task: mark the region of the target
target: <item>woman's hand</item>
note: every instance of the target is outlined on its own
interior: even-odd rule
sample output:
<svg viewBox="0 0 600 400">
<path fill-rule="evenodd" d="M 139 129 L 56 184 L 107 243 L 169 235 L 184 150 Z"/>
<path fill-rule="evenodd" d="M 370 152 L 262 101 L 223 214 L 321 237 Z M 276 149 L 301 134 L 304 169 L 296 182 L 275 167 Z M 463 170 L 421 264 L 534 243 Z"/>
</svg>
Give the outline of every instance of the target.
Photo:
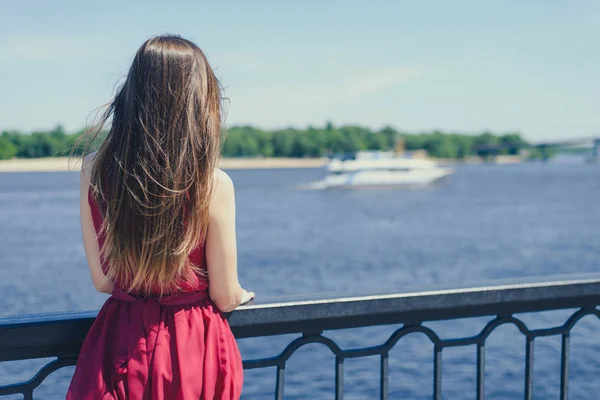
<svg viewBox="0 0 600 400">
<path fill-rule="evenodd" d="M 242 305 L 248 302 L 254 298 L 255 297 L 255 293 L 253 292 L 249 292 L 245 289 L 242 288 L 242 294 L 241 303 Z"/>
</svg>

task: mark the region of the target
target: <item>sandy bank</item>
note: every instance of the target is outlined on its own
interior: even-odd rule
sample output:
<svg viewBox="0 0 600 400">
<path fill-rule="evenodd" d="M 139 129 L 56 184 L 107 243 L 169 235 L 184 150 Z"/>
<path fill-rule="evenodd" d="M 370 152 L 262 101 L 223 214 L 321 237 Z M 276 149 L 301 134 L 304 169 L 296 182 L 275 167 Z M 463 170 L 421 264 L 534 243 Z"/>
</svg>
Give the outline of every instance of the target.
<svg viewBox="0 0 600 400">
<path fill-rule="evenodd" d="M 41 172 L 74 171 L 80 169 L 80 159 L 74 158 L 69 161 L 69 157 L 56 157 L 54 158 L 16 159 L 8 160 L 0 160 L 0 172 Z M 238 159 L 222 159 L 220 166 L 223 169 L 266 169 L 289 168 L 318 168 L 324 166 L 326 161 L 325 159 L 318 159 L 270 158 L 242 158 Z"/>
<path fill-rule="evenodd" d="M 327 163 L 327 158 L 225 158 L 221 160 L 220 167 L 226 170 L 254 169 L 321 168 Z M 67 157 L 55 157 L 53 158 L 17 159 L 7 160 L 0 160 L 0 172 L 43 172 L 66 171 L 78 171 L 80 168 L 80 160 L 77 158 L 70 159 Z M 450 164 L 454 165 L 461 164 L 481 164 L 482 160 L 476 156 L 462 161 L 447 159 L 431 159 L 442 164 Z M 500 164 L 509 164 L 522 162 L 521 157 L 517 156 L 501 155 L 496 158 L 495 163 Z"/>
</svg>

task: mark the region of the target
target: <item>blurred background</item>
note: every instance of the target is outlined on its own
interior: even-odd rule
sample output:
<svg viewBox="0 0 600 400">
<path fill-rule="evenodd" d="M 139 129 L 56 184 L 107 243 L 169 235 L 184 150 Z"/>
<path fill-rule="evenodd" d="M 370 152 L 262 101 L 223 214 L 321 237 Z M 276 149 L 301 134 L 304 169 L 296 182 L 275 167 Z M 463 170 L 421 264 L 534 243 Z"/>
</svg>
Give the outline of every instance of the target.
<svg viewBox="0 0 600 400">
<path fill-rule="evenodd" d="M 286 295 L 297 298 L 318 293 L 376 293 L 525 279 L 542 280 L 555 275 L 581 276 L 598 272 L 600 257 L 600 214 L 597 210 L 600 190 L 598 94 L 600 90 L 600 3 L 593 1 L 316 1 L 144 2 L 0 1 L 0 316 L 99 308 L 107 297 L 93 291 L 80 238 L 78 197 L 79 165 L 65 157 L 100 105 L 109 101 L 141 43 L 152 35 L 174 32 L 194 41 L 205 51 L 225 90 L 227 133 L 222 167 L 231 175 L 237 191 L 239 268 L 243 285 L 263 299 Z M 494 330 L 487 353 L 486 392 L 493 399 L 523 398 L 524 337 L 512 326 Z M 399 341 L 390 357 L 390 398 L 431 399 L 432 344 L 419 334 Z M 286 399 L 324 399 L 333 398 L 333 355 L 313 344 L 295 353 L 286 372 Z M 591 400 L 599 389 L 600 321 L 586 317 L 573 329 L 570 378 L 572 398 Z M 450 349 L 444 356 L 444 399 L 475 398 L 475 349 Z M 559 398 L 560 337 L 537 339 L 534 398 Z M 347 399 L 371 399 L 377 397 L 379 381 L 378 358 L 347 361 L 345 389 Z M 330 333 L 343 348 L 382 344 L 396 327 L 382 327 Z M 270 399 L 275 371 L 248 371 L 243 399 Z M 291 338 L 240 340 L 243 357 L 274 356 Z M 54 372 L 40 387 L 40 399 L 63 399 L 73 368 Z M 43 361 L 0 363 L 0 385 L 30 377 Z M 436 323 L 445 337 L 476 335 L 487 320 Z M 569 314 L 555 312 L 532 315 L 527 322 L 539 327 L 561 325 Z M 347 161 L 329 160 L 336 155 Z"/>
</svg>

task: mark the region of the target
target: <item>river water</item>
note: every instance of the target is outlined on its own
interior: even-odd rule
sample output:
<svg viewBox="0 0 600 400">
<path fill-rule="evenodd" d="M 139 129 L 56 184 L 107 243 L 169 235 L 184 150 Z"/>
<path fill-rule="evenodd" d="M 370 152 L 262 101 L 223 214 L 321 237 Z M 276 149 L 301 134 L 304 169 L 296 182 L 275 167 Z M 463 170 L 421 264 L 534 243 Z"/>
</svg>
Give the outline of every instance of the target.
<svg viewBox="0 0 600 400">
<path fill-rule="evenodd" d="M 556 274 L 577 276 L 596 273 L 600 266 L 600 166 L 578 164 L 462 165 L 448 181 L 426 188 L 406 190 L 319 191 L 298 189 L 298 185 L 321 179 L 323 170 L 259 170 L 231 171 L 237 198 L 239 268 L 242 284 L 260 297 L 295 296 L 323 293 L 388 292 L 407 288 L 463 286 L 467 283 L 486 284 L 505 279 L 545 279 Z M 78 208 L 78 173 L 0 173 L 0 316 L 57 311 L 98 309 L 106 297 L 93 292 L 81 247 Z M 501 326 L 489 337 L 486 358 L 486 392 L 489 399 L 522 399 L 525 340 L 514 326 Z M 417 333 L 399 341 L 390 355 L 390 399 L 428 399 L 432 393 L 432 344 Z M 286 367 L 286 399 L 333 399 L 334 356 L 321 345 L 310 345 L 296 352 Z M 587 316 L 574 327 L 571 345 L 570 395 L 572 399 L 595 399 L 600 389 L 600 321 Z M 475 348 L 444 349 L 443 394 L 446 399 L 475 399 Z M 535 340 L 534 398 L 558 399 L 560 352 L 560 337 Z M 345 399 L 376 399 L 379 391 L 378 357 L 345 361 Z M 383 343 L 397 327 L 391 326 L 325 333 L 345 349 Z M 276 371 L 247 371 L 243 399 L 272 399 Z M 240 347 L 244 358 L 264 357 L 277 354 L 294 336 L 240 340 Z M 427 324 L 443 337 L 460 337 L 477 334 L 488 319 L 477 319 Z M 51 375 L 37 391 L 37 399 L 63 399 L 73 368 L 66 368 Z M 0 363 L 0 384 L 28 378 L 45 360 Z M 531 329 L 562 324 L 570 312 L 551 312 L 522 316 Z"/>
</svg>

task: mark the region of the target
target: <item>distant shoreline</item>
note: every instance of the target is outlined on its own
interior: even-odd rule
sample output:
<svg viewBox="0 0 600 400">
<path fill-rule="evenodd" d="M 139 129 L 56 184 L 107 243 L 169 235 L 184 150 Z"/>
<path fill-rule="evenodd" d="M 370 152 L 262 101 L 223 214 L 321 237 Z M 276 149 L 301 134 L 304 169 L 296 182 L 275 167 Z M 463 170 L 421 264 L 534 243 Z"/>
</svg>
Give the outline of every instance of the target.
<svg viewBox="0 0 600 400">
<path fill-rule="evenodd" d="M 256 169 L 318 168 L 323 167 L 328 160 L 324 158 L 223 158 L 220 163 L 220 168 L 227 170 Z M 0 160 L 0 173 L 5 172 L 51 172 L 78 171 L 80 168 L 80 159 L 75 157 L 69 161 L 69 157 L 50 157 L 48 158 L 17 158 L 9 160 Z"/>
<path fill-rule="evenodd" d="M 229 170 L 276 169 L 308 169 L 321 168 L 325 166 L 328 160 L 327 158 L 262 158 L 259 157 L 255 158 L 221 158 L 220 169 Z M 51 172 L 78 171 L 80 168 L 80 159 L 75 157 L 69 162 L 69 157 L 49 157 L 47 158 L 16 158 L 9 160 L 0 160 L 0 173 L 7 172 Z M 482 160 L 476 157 L 472 157 L 461 161 L 448 159 L 430 159 L 441 164 L 451 165 L 464 164 L 481 164 Z M 512 164 L 522 162 L 521 158 L 517 156 L 502 155 L 497 157 L 496 164 Z"/>
</svg>

